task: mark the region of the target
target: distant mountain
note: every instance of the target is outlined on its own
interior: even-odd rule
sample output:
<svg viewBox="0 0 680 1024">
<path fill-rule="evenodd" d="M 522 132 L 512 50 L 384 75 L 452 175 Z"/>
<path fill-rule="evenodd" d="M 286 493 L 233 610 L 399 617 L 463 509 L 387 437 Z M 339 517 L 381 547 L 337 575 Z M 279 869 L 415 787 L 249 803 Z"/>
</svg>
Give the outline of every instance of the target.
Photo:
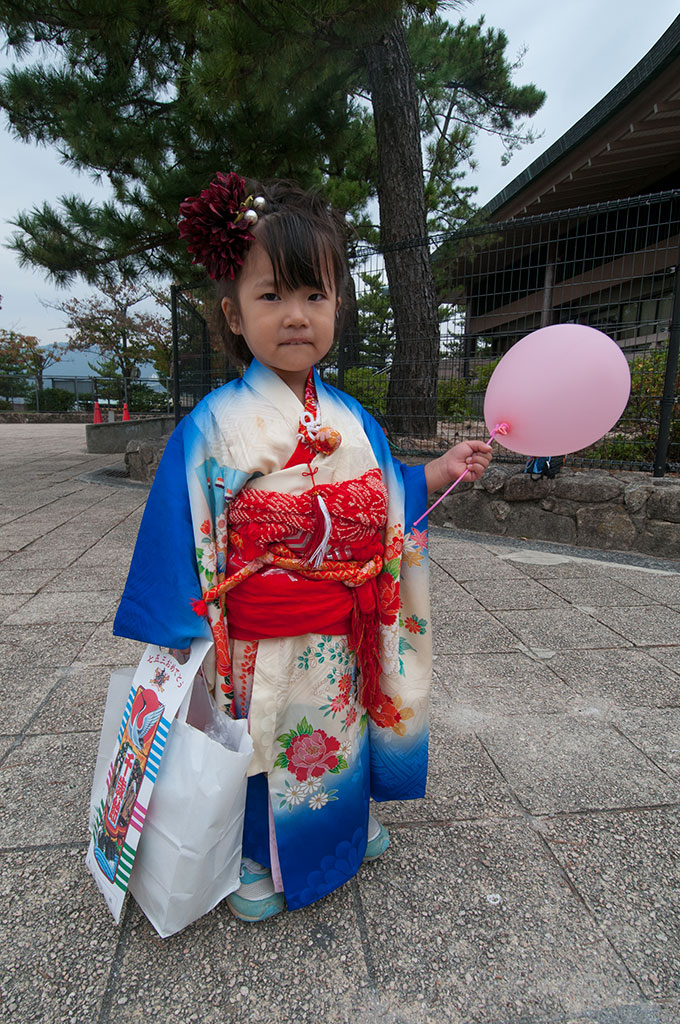
<svg viewBox="0 0 680 1024">
<path fill-rule="evenodd" d="M 78 352 L 65 351 L 63 358 L 48 367 L 44 375 L 45 386 L 50 386 L 50 378 L 55 378 L 54 386 L 59 386 L 58 378 L 69 377 L 87 378 L 99 376 L 88 364 L 96 365 L 101 358 L 101 354 L 98 349 L 94 348 L 86 351 Z M 145 380 L 158 380 L 158 375 L 154 367 L 150 364 L 144 364 L 141 368 L 141 378 Z"/>
</svg>

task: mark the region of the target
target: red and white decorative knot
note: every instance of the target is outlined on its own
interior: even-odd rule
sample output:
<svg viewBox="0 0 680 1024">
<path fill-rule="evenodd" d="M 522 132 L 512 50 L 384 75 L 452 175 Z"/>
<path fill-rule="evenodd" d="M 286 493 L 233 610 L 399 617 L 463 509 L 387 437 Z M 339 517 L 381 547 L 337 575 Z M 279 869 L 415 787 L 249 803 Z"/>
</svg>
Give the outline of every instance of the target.
<svg viewBox="0 0 680 1024">
<path fill-rule="evenodd" d="M 300 416 L 299 427 L 297 438 L 308 445 L 312 450 L 319 454 L 329 455 L 337 449 L 342 441 L 341 433 L 331 427 L 322 426 L 319 408 L 314 412 L 306 408 Z"/>
</svg>

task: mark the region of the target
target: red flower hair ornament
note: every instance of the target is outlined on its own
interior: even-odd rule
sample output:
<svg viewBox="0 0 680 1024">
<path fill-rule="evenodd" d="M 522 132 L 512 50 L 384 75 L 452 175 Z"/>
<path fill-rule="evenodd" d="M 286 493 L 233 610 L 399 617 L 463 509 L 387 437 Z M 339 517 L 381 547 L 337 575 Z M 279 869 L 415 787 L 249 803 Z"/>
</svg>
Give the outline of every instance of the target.
<svg viewBox="0 0 680 1024">
<path fill-rule="evenodd" d="M 265 199 L 258 197 L 246 196 L 245 180 L 235 173 L 218 172 L 209 186 L 196 197 L 189 197 L 180 204 L 180 212 L 184 219 L 179 222 L 179 235 L 186 241 L 188 250 L 194 257 L 192 262 L 204 266 L 211 279 L 216 280 L 227 277 L 233 280 L 238 269 L 243 265 L 249 244 L 255 239 L 250 229 L 258 220 L 257 209 L 262 210 Z"/>
</svg>

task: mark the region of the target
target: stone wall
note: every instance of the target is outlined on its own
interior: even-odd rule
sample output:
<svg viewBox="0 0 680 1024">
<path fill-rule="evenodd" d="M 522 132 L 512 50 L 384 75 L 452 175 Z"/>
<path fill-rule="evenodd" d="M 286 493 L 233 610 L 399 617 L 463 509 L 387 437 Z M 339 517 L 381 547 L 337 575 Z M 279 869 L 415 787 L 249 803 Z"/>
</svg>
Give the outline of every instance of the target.
<svg viewBox="0 0 680 1024">
<path fill-rule="evenodd" d="M 430 523 L 502 535 L 549 541 L 594 548 L 639 552 L 666 558 L 680 558 L 680 480 L 676 477 L 654 478 L 644 473 L 564 469 L 553 479 L 534 480 L 519 467 L 493 464 L 479 482 L 463 481 L 431 514 Z"/>
<path fill-rule="evenodd" d="M 154 438 L 160 439 L 171 432 L 174 427 L 174 415 L 160 415 L 115 422 L 98 424 L 87 424 L 86 429 L 86 443 L 88 452 L 95 453 L 121 453 L 126 451 L 128 444 L 132 441 Z"/>
<path fill-rule="evenodd" d="M 92 413 L 80 412 L 26 412 L 0 411 L 0 423 L 46 423 L 50 424 L 57 423 L 92 423 Z"/>
<path fill-rule="evenodd" d="M 133 480 L 151 484 L 154 477 L 169 435 L 164 437 L 129 441 L 125 453 L 125 462 L 129 478 Z"/>
</svg>

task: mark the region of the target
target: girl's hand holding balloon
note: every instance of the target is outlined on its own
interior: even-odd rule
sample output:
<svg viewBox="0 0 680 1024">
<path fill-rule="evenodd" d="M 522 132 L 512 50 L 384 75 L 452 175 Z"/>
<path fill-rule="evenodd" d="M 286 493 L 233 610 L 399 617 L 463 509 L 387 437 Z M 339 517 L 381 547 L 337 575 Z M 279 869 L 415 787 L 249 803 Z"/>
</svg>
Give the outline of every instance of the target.
<svg viewBox="0 0 680 1024">
<path fill-rule="evenodd" d="M 492 447 L 482 440 L 471 440 L 460 443 L 452 448 L 442 456 L 425 465 L 425 474 L 428 493 L 438 490 L 465 474 L 472 481 L 479 479 L 487 468 L 492 458 Z"/>
</svg>

